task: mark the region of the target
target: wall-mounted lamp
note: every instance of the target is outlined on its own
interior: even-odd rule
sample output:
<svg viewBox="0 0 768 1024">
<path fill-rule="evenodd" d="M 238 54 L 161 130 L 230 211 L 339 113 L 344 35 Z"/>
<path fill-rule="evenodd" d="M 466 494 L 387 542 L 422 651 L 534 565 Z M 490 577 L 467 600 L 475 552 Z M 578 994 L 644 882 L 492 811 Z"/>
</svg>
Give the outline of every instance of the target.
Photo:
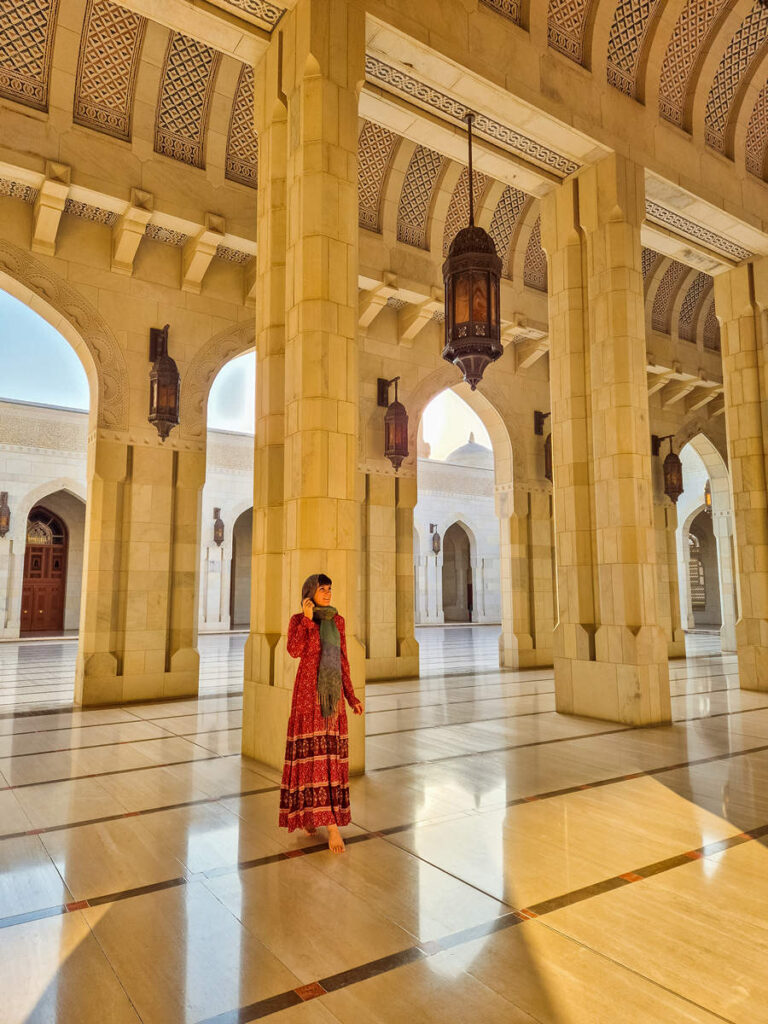
<svg viewBox="0 0 768 1024">
<path fill-rule="evenodd" d="M 445 297 L 445 345 L 442 356 L 461 370 L 464 380 L 475 390 L 487 366 L 501 356 L 503 352 L 500 335 L 500 290 L 501 260 L 497 254 L 494 241 L 486 231 L 474 223 L 473 175 L 472 162 L 472 123 L 475 115 L 468 111 L 465 117 L 468 127 L 469 225 L 458 232 L 451 243 L 448 256 L 443 265 Z"/>
<path fill-rule="evenodd" d="M 10 509 L 8 503 L 8 492 L 4 491 L 0 493 L 0 539 L 8 533 L 10 526 Z"/>
<path fill-rule="evenodd" d="M 549 412 L 545 413 L 536 409 L 534 412 L 534 434 L 538 436 L 543 436 L 545 421 L 552 414 Z"/>
<path fill-rule="evenodd" d="M 213 511 L 214 522 L 213 535 L 214 543 L 220 547 L 224 540 L 224 523 L 220 517 L 221 509 L 217 506 Z"/>
<path fill-rule="evenodd" d="M 659 456 L 662 442 L 666 440 L 670 441 L 670 450 L 665 459 L 663 465 L 664 489 L 665 494 L 676 504 L 684 489 L 683 482 L 682 462 L 673 449 L 673 441 L 674 435 L 663 436 L 651 435 L 651 451 L 653 456 Z"/>
<path fill-rule="evenodd" d="M 707 479 L 704 490 L 704 498 L 705 510 L 708 514 L 712 515 L 712 494 L 710 480 Z"/>
<path fill-rule="evenodd" d="M 408 417 L 405 407 L 398 401 L 398 388 L 399 376 L 389 380 L 382 378 L 377 379 L 378 392 L 377 397 L 378 405 L 387 409 L 384 420 L 385 432 L 385 454 L 397 473 L 403 461 L 408 455 Z M 395 387 L 395 400 L 389 405 L 389 388 L 393 383 Z"/>
<path fill-rule="evenodd" d="M 545 477 L 548 481 L 553 482 L 552 453 L 552 434 L 550 433 L 545 440 L 544 447 L 544 458 L 545 462 L 544 473 Z"/>
<path fill-rule="evenodd" d="M 432 550 L 435 555 L 439 555 L 441 548 L 441 539 L 437 528 L 437 524 L 430 523 L 430 533 L 432 536 Z"/>
<path fill-rule="evenodd" d="M 166 324 L 162 329 L 150 328 L 150 339 L 149 358 L 152 363 L 150 374 L 150 408 L 148 420 L 155 425 L 163 443 L 179 419 L 180 391 L 180 377 L 175 361 L 167 354 L 169 324 Z"/>
</svg>

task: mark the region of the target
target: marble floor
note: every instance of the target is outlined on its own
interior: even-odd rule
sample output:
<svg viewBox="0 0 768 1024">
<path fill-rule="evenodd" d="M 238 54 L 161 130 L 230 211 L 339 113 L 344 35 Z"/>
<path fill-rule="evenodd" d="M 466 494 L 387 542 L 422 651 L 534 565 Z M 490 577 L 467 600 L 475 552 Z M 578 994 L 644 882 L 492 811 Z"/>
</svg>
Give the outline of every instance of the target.
<svg viewBox="0 0 768 1024">
<path fill-rule="evenodd" d="M 278 775 L 240 755 L 242 636 L 201 637 L 202 679 L 200 699 L 82 711 L 70 707 L 76 645 L 69 640 L 0 645 L 0 1017 L 1 1023 L 56 1022 L 60 1024 L 238 1024 L 268 1018 L 276 1024 L 432 1024 L 768 1022 L 768 695 L 739 691 L 735 656 L 721 654 L 715 635 L 689 636 L 689 659 L 671 663 L 674 725 L 640 729 L 555 714 L 552 670 L 501 672 L 494 667 L 498 626 L 419 630 L 425 677 L 366 686 L 367 774 L 351 782 L 353 822 L 345 831 L 348 852 L 337 858 L 314 838 L 290 836 L 277 828 Z"/>
</svg>

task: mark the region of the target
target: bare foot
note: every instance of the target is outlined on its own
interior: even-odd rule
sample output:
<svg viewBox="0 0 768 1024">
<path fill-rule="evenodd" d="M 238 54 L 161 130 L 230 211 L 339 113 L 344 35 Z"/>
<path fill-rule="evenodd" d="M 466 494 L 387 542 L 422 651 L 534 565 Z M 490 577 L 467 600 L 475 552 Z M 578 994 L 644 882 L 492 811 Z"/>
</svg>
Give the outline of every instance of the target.
<svg viewBox="0 0 768 1024">
<path fill-rule="evenodd" d="M 328 825 L 329 843 L 328 843 L 330 851 L 337 854 L 345 852 L 345 845 L 343 840 L 336 825 Z"/>
<path fill-rule="evenodd" d="M 305 835 L 310 836 L 310 837 L 315 835 L 317 830 L 313 827 L 310 828 L 306 827 L 303 830 Z"/>
</svg>

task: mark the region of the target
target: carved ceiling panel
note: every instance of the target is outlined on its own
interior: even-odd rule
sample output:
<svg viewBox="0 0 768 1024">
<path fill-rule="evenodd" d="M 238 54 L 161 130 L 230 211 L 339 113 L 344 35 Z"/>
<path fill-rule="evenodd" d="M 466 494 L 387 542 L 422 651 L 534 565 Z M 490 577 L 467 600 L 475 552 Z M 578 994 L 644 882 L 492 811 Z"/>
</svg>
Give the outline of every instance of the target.
<svg viewBox="0 0 768 1024">
<path fill-rule="evenodd" d="M 584 44 L 587 22 L 593 0 L 549 0 L 548 17 L 548 42 L 550 46 L 580 64 L 585 63 Z"/>
<path fill-rule="evenodd" d="M 661 116 L 679 126 L 683 126 L 686 96 L 689 81 L 697 56 L 706 45 L 707 37 L 716 25 L 716 18 L 729 0 L 688 0 L 677 21 L 664 58 L 659 82 L 659 106 Z"/>
<path fill-rule="evenodd" d="M 534 226 L 527 247 L 524 268 L 524 285 L 540 291 L 546 291 L 548 283 L 547 263 L 546 258 L 541 242 L 541 220 L 539 216 Z"/>
<path fill-rule="evenodd" d="M 0 95 L 38 110 L 46 110 L 48 105 L 48 87 L 59 0 L 6 0 L 0 4 Z"/>
<path fill-rule="evenodd" d="M 607 64 L 607 77 L 609 84 L 632 97 L 637 96 L 637 73 L 641 48 L 651 22 L 651 17 L 658 5 L 659 0 L 622 0 L 617 5 L 609 37 Z"/>
<path fill-rule="evenodd" d="M 179 33 L 172 33 L 166 53 L 156 119 L 155 138 L 155 151 L 197 167 L 204 167 L 204 145 L 209 106 L 220 56 L 217 51 Z"/>
<path fill-rule="evenodd" d="M 75 122 L 125 140 L 130 139 L 134 90 L 146 20 L 135 13 L 106 0 L 89 0 L 86 10 L 79 54 L 74 109 Z"/>
<path fill-rule="evenodd" d="M 509 263 L 511 242 L 514 231 L 522 212 L 529 200 L 527 194 L 509 185 L 503 192 L 494 212 L 488 232 L 496 245 L 497 253 L 502 260 L 502 273 L 506 276 L 511 275 L 511 268 Z"/>
<path fill-rule="evenodd" d="M 679 287 L 684 276 L 688 271 L 687 267 L 677 261 L 672 260 L 664 273 L 656 293 L 653 305 L 651 319 L 651 326 L 653 330 L 666 334 L 670 334 L 670 320 L 672 306 Z"/>
<path fill-rule="evenodd" d="M 740 84 L 753 62 L 765 49 L 768 44 L 768 7 L 756 4 L 744 20 L 729 45 L 721 61 L 709 94 L 705 116 L 705 136 L 707 144 L 723 153 L 725 147 L 725 138 L 732 101 Z"/>
<path fill-rule="evenodd" d="M 701 306 L 702 298 L 708 290 L 713 288 L 712 278 L 701 271 L 693 280 L 687 291 L 680 308 L 678 327 L 678 334 L 681 339 L 694 342 L 696 338 L 696 331 L 697 313 Z"/>
<path fill-rule="evenodd" d="M 359 226 L 377 232 L 381 232 L 381 205 L 387 175 L 399 140 L 397 135 L 385 128 L 371 121 L 365 121 L 359 136 L 358 145 L 358 174 Z"/>
<path fill-rule="evenodd" d="M 444 226 L 443 247 L 443 256 L 447 256 L 451 242 L 460 229 L 467 226 L 469 222 L 469 177 L 468 168 L 464 167 L 462 171 L 451 196 Z M 473 170 L 473 189 L 474 209 L 477 211 L 489 182 L 488 176 Z"/>
<path fill-rule="evenodd" d="M 420 145 L 415 151 L 408 166 L 401 193 L 398 212 L 397 236 L 399 241 L 422 248 L 428 248 L 428 218 L 432 195 L 440 176 L 444 161 L 441 155 Z"/>
<path fill-rule="evenodd" d="M 767 152 L 768 148 L 768 81 L 761 90 L 752 112 L 748 126 L 745 144 L 746 154 L 746 164 L 748 171 L 761 178 L 765 178 Z"/>
<path fill-rule="evenodd" d="M 651 249 L 643 246 L 641 255 L 642 263 L 642 274 L 644 279 L 647 277 L 657 258 L 658 253 Z"/>
<path fill-rule="evenodd" d="M 520 25 L 521 19 L 521 8 L 519 0 L 480 0 L 484 5 L 496 11 L 516 24 Z"/>
<path fill-rule="evenodd" d="M 703 343 L 705 348 L 710 350 L 717 351 L 721 351 L 720 325 L 715 313 L 715 309 L 714 296 L 710 301 L 704 322 L 703 333 Z"/>
<path fill-rule="evenodd" d="M 252 187 L 257 188 L 258 166 L 258 136 L 254 124 L 254 72 L 251 66 L 243 65 L 239 78 L 229 126 L 225 173 L 227 178 Z"/>
</svg>

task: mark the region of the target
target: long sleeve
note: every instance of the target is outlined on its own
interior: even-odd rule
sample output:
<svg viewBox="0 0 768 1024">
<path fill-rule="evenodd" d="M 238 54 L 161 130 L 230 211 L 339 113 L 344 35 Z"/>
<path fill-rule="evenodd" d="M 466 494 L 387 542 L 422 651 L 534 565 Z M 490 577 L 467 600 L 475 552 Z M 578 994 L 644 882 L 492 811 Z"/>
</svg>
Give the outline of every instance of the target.
<svg viewBox="0 0 768 1024">
<path fill-rule="evenodd" d="M 287 638 L 287 649 L 290 656 L 294 658 L 301 658 L 305 652 L 306 646 L 312 631 L 318 629 L 317 625 L 302 613 L 293 615 L 289 623 Z"/>
<path fill-rule="evenodd" d="M 349 663 L 347 654 L 345 624 L 344 620 L 341 616 L 337 616 L 336 620 L 340 635 L 341 657 L 342 683 L 344 694 L 349 705 L 353 708 L 361 703 L 355 693 L 351 678 Z"/>
</svg>

